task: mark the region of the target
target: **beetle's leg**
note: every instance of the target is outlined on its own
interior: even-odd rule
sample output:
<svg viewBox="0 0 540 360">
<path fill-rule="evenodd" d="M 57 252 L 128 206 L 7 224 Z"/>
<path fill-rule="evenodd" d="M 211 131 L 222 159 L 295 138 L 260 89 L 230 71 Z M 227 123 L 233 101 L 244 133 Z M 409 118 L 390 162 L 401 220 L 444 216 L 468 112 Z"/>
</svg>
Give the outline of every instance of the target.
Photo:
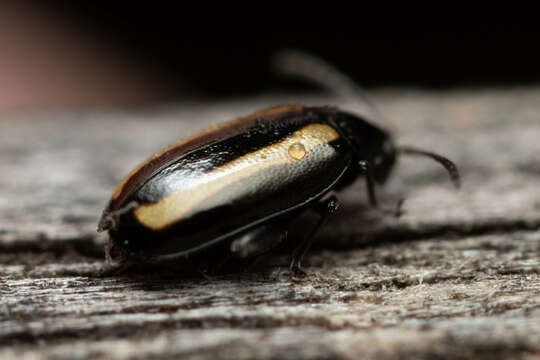
<svg viewBox="0 0 540 360">
<path fill-rule="evenodd" d="M 328 217 L 334 213 L 338 209 L 339 205 L 338 199 L 334 195 L 324 200 L 320 201 L 313 209 L 320 214 L 320 218 L 309 234 L 294 250 L 292 254 L 292 260 L 290 266 L 290 270 L 297 275 L 305 275 L 305 273 L 301 267 L 301 261 L 313 243 L 314 237 L 319 228 L 326 223 Z"/>
<path fill-rule="evenodd" d="M 233 254 L 241 258 L 245 258 L 263 254 L 274 248 L 287 239 L 287 231 L 285 230 L 280 233 L 279 238 L 271 225 L 262 225 L 234 240 L 231 244 L 230 249 Z"/>
<path fill-rule="evenodd" d="M 249 267 L 253 267 L 265 254 L 277 246 L 287 238 L 287 231 L 283 230 L 280 234 L 276 229 L 283 229 L 275 224 L 265 224 L 250 230 L 232 241 L 229 246 L 230 252 L 211 268 L 210 273 L 220 273 L 222 268 L 232 264 L 233 266 L 244 261 L 237 259 L 256 258 L 249 262 Z M 230 263 L 232 259 L 235 263 Z"/>
<path fill-rule="evenodd" d="M 254 258 L 246 267 L 243 271 L 247 273 L 251 273 L 253 269 L 257 267 L 257 266 L 263 259 L 267 258 L 268 254 L 275 248 L 286 241 L 288 237 L 288 230 L 283 230 L 279 235 L 279 239 L 277 242 L 275 235 L 273 238 L 273 243 L 271 247 L 269 247 L 262 252 L 257 253 L 253 254 Z"/>
<path fill-rule="evenodd" d="M 373 167 L 371 166 L 370 162 L 364 160 L 360 160 L 358 164 L 365 174 L 366 179 L 366 183 L 370 204 L 379 211 L 387 214 L 391 214 L 396 217 L 403 215 L 402 206 L 404 200 L 403 198 L 399 200 L 397 204 L 395 209 L 385 209 L 379 207 L 375 191 L 375 183 L 373 171 Z"/>
</svg>

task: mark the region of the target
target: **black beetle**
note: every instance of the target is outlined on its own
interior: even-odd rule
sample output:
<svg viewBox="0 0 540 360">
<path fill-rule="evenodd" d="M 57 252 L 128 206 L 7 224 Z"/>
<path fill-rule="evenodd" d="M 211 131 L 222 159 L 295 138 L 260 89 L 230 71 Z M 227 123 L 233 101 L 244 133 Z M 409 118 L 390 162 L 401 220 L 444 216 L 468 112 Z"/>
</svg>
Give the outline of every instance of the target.
<svg viewBox="0 0 540 360">
<path fill-rule="evenodd" d="M 288 222 L 310 208 L 320 214 L 320 220 L 293 252 L 291 270 L 300 271 L 300 261 L 310 245 L 316 231 L 337 207 L 338 203 L 335 195 L 327 195 L 345 188 L 362 175 L 366 178 L 369 198 L 372 205 L 377 206 L 374 185 L 385 183 L 394 165 L 398 153 L 427 155 L 442 164 L 448 171 L 454 184 L 459 188 L 459 173 L 451 161 L 437 154 L 415 149 L 395 146 L 389 134 L 358 116 L 330 107 L 306 107 L 299 104 L 272 108 L 209 129 L 163 150 L 137 168 L 118 186 L 100 220 L 98 231 L 108 230 L 110 238 L 107 250 L 109 259 L 124 263 L 132 261 L 157 261 L 177 259 L 231 241 L 230 249 L 242 256 L 250 256 L 271 248 L 286 237 Z M 270 238 L 268 229 L 276 229 L 283 235 Z"/>
</svg>

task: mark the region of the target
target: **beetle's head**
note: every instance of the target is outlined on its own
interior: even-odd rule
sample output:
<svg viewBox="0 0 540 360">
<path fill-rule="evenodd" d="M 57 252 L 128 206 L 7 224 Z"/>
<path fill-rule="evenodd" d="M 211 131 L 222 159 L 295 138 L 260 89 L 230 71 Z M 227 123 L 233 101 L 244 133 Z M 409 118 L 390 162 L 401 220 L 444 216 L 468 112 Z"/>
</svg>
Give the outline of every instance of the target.
<svg viewBox="0 0 540 360">
<path fill-rule="evenodd" d="M 347 113 L 342 113 L 338 122 L 339 128 L 347 138 L 360 152 L 359 157 L 367 161 L 371 164 L 374 178 L 377 183 L 383 184 L 389 176 L 393 168 L 396 161 L 396 149 L 389 134 L 383 130 L 372 125 L 367 121 L 358 116 Z"/>
<path fill-rule="evenodd" d="M 397 155 L 407 155 L 422 156 L 430 158 L 441 164 L 448 172 L 451 180 L 456 188 L 460 188 L 460 177 L 456 165 L 448 159 L 435 153 L 407 146 L 395 146 L 389 134 L 381 129 L 376 127 L 360 117 L 347 113 L 341 113 L 338 123 L 339 128 L 347 138 L 358 150 L 360 159 L 368 162 L 371 166 L 374 180 L 380 184 L 384 183 L 390 174 L 396 161 Z"/>
</svg>

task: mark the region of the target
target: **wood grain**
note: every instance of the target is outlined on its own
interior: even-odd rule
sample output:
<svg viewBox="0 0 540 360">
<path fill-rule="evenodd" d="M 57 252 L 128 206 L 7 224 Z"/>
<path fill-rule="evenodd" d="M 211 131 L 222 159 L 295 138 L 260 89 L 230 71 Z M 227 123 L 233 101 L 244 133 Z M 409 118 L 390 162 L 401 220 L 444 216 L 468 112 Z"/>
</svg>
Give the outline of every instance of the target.
<svg viewBox="0 0 540 360">
<path fill-rule="evenodd" d="M 104 263 L 103 247 L 106 237 L 95 232 L 98 218 L 118 182 L 139 163 L 163 147 L 208 126 L 269 106 L 298 102 L 311 105 L 331 104 L 355 111 L 357 104 L 333 99 L 272 96 L 219 103 L 183 104 L 145 109 L 74 111 L 1 117 L 0 123 L 0 358 L 178 358 L 218 359 L 399 358 L 539 358 L 540 348 L 540 88 L 506 90 L 466 90 L 436 93 L 411 90 L 381 91 L 373 95 L 385 118 L 377 121 L 395 134 L 397 143 L 418 146 L 441 153 L 456 161 L 463 175 L 463 189 L 455 193 L 443 169 L 426 158 L 401 158 L 390 183 L 377 193 L 388 207 L 404 195 L 406 214 L 398 219 L 382 216 L 367 207 L 364 184 L 360 181 L 338 196 L 344 206 L 319 234 L 317 246 L 306 259 L 307 278 L 293 278 L 284 266 L 287 257 L 282 256 L 252 272 L 230 272 L 205 276 L 176 269 L 145 269 L 112 276 L 97 276 Z"/>
</svg>

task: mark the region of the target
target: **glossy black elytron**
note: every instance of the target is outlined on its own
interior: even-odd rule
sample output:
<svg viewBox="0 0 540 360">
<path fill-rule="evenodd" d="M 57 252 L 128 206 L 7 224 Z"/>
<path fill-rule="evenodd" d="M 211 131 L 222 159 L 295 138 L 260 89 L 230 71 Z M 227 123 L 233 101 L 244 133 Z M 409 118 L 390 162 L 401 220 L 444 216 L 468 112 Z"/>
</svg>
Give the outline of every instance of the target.
<svg viewBox="0 0 540 360">
<path fill-rule="evenodd" d="M 292 268 L 299 269 L 301 259 L 309 247 L 316 229 L 337 209 L 337 198 L 329 194 L 340 190 L 354 182 L 360 176 L 366 177 L 371 204 L 377 205 L 374 189 L 374 183 L 383 184 L 391 173 L 398 152 L 426 155 L 441 163 L 448 170 L 455 185 L 459 186 L 459 177 L 456 167 L 447 159 L 435 154 L 410 148 L 397 148 L 387 133 L 358 116 L 330 107 L 308 107 L 293 105 L 268 109 L 210 129 L 163 150 L 136 169 L 120 184 L 102 215 L 99 226 L 100 231 L 108 230 L 110 238 L 108 249 L 108 257 L 117 262 L 170 260 L 186 256 L 231 241 L 230 248 L 242 256 L 250 256 L 265 251 L 286 238 L 288 222 L 306 210 L 317 211 L 321 219 L 305 239 L 299 239 L 299 245 L 293 255 Z M 267 229 L 277 228 L 281 234 L 272 239 Z"/>
</svg>

